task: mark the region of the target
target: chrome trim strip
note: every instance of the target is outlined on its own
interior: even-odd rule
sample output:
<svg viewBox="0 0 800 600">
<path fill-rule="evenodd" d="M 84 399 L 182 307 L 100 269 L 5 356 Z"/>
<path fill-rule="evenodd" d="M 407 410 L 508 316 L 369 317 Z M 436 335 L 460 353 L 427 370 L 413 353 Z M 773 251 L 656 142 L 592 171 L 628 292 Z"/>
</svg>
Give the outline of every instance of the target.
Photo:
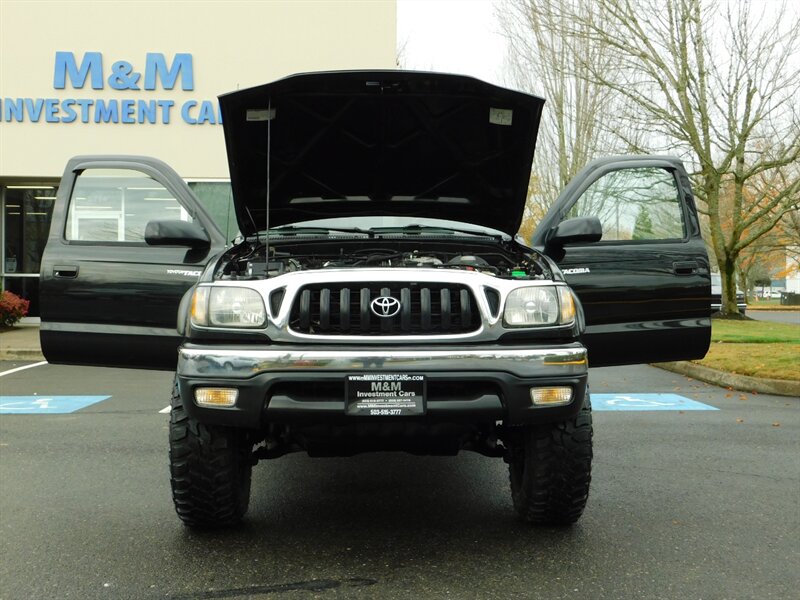
<svg viewBox="0 0 800 600">
<path fill-rule="evenodd" d="M 357 371 L 384 372 L 489 371 L 504 372 L 524 378 L 531 377 L 581 375 L 587 373 L 587 351 L 582 345 L 576 343 L 566 346 L 527 348 L 460 348 L 404 350 L 391 347 L 373 348 L 362 350 L 345 349 L 293 348 L 261 350 L 248 346 L 210 347 L 180 348 L 177 371 L 180 376 L 191 378 L 213 378 L 242 379 L 269 372 L 350 372 Z"/>
<path fill-rule="evenodd" d="M 261 280 L 223 280 L 199 285 L 243 287 L 252 288 L 261 294 L 269 314 L 267 326 L 263 329 L 243 328 L 193 327 L 199 330 L 205 330 L 252 333 L 261 333 L 270 341 L 284 343 L 304 343 L 313 342 L 336 343 L 356 343 L 360 345 L 377 345 L 399 342 L 423 343 L 433 341 L 442 343 L 453 342 L 491 342 L 510 331 L 519 331 L 521 328 L 505 328 L 502 323 L 503 311 L 507 297 L 513 290 L 523 287 L 559 286 L 567 284 L 550 280 L 503 279 L 475 271 L 448 269 L 401 268 L 360 268 L 356 269 L 325 269 L 289 272 L 273 278 Z M 302 334 L 290 329 L 289 322 L 291 307 L 302 286 L 314 284 L 339 284 L 344 283 L 431 283 L 461 285 L 470 288 L 476 301 L 481 323 L 475 331 L 457 334 L 375 336 Z M 485 292 L 486 287 L 494 290 L 500 295 L 500 309 L 496 317 L 492 315 Z M 284 287 L 285 293 L 278 314 L 272 314 L 269 299 L 271 292 Z M 570 330 L 573 323 L 563 325 L 532 327 L 528 331 Z"/>
<path fill-rule="evenodd" d="M 84 323 L 58 322 L 50 321 L 52 322 L 42 322 L 39 328 L 43 331 L 64 333 L 71 334 L 102 334 L 110 336 L 115 335 L 138 336 L 171 337 L 177 340 L 181 338 L 177 331 L 174 327 L 170 328 L 154 327 L 150 326 Z"/>
</svg>

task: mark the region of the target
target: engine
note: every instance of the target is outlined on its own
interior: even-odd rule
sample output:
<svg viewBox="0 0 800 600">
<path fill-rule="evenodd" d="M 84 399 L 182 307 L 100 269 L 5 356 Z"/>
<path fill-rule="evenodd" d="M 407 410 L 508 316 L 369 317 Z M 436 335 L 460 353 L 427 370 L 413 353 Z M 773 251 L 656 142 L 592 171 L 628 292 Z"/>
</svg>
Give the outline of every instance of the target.
<svg viewBox="0 0 800 600">
<path fill-rule="evenodd" d="M 329 241 L 321 242 L 313 241 L 270 244 L 267 257 L 267 247 L 262 243 L 245 242 L 227 252 L 217 266 L 216 279 L 243 280 L 271 278 L 289 272 L 304 270 L 345 268 L 414 268 L 476 271 L 503 278 L 526 278 L 533 279 L 552 278 L 546 262 L 534 252 L 515 245 L 481 244 L 471 244 L 467 253 L 462 245 L 456 249 L 453 244 L 432 244 L 424 249 L 410 247 L 410 242 L 393 241 L 385 246 L 380 246 L 360 240 L 349 242 L 339 241 L 335 244 Z"/>
</svg>

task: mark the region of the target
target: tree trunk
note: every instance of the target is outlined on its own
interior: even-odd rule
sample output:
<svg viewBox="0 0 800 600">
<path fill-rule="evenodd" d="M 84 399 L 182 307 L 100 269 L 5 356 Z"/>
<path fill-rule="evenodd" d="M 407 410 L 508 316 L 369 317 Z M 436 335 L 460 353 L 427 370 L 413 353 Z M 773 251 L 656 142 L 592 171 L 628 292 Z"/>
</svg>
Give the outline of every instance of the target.
<svg viewBox="0 0 800 600">
<path fill-rule="evenodd" d="M 740 314 L 737 304 L 737 296 L 736 273 L 735 258 L 726 255 L 718 258 L 718 263 L 722 282 L 721 299 L 721 308 L 720 312 L 723 317 L 735 317 Z"/>
</svg>

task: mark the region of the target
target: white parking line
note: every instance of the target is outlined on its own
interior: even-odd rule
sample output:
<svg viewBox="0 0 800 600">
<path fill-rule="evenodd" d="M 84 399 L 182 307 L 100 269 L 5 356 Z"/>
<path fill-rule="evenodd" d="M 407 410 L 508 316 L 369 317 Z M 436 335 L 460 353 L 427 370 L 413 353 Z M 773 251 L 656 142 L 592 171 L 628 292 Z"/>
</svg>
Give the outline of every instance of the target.
<svg viewBox="0 0 800 600">
<path fill-rule="evenodd" d="M 168 406 L 158 412 L 161 414 L 166 414 L 170 412 L 171 408 L 172 407 Z"/>
<path fill-rule="evenodd" d="M 49 363 L 46 361 L 42 361 L 34 364 L 26 365 L 12 369 L 6 371 L 0 372 L 0 377 L 18 372 L 24 370 L 44 365 Z"/>
</svg>

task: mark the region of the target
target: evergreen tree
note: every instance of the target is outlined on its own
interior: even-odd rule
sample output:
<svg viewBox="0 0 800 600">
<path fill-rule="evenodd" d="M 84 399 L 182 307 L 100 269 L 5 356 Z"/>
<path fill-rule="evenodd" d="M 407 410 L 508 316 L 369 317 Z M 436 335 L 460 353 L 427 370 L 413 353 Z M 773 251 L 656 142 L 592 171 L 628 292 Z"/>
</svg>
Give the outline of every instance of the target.
<svg viewBox="0 0 800 600">
<path fill-rule="evenodd" d="M 649 213 L 646 207 L 642 206 L 637 216 L 634 227 L 632 238 L 634 240 L 652 239 L 654 238 L 652 222 L 650 218 Z"/>
</svg>

